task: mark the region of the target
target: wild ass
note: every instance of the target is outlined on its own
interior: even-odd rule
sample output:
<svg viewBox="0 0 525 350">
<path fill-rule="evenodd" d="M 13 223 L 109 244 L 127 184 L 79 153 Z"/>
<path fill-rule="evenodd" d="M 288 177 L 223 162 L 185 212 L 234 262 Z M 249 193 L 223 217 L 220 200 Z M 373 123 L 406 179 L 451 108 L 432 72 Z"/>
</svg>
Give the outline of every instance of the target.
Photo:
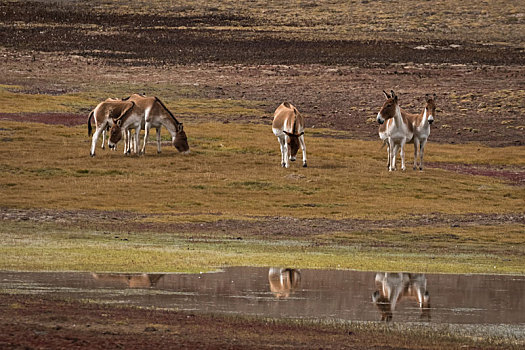
<svg viewBox="0 0 525 350">
<path fill-rule="evenodd" d="M 95 108 L 89 115 L 87 123 L 88 125 L 88 136 L 91 136 L 92 132 L 91 119 L 94 119 L 96 127 L 95 133 L 93 135 L 90 151 L 90 155 L 94 158 L 95 154 L 96 143 L 101 133 L 102 133 L 102 149 L 105 149 L 105 139 L 106 129 L 114 124 L 114 121 L 123 117 L 131 112 L 135 104 L 131 101 L 124 101 L 110 98 L 98 104 Z"/>
<path fill-rule="evenodd" d="M 377 120 L 380 125 L 379 130 L 379 135 L 382 141 L 383 140 L 387 147 L 388 159 L 387 166 L 390 172 L 396 169 L 395 157 L 397 153 L 398 148 L 400 148 L 401 165 L 401 169 L 405 171 L 405 158 L 404 147 L 406 143 L 412 140 L 413 136 L 413 125 L 409 118 L 408 113 L 401 109 L 398 103 L 398 98 L 392 89 L 390 95 L 383 90 L 386 100 L 377 115 Z"/>
<path fill-rule="evenodd" d="M 426 106 L 422 113 L 418 114 L 412 114 L 407 112 L 400 108 L 397 102 L 398 99 L 393 90 L 390 95 L 383 91 L 387 99 L 377 117 L 377 121 L 382 125 L 379 128 L 379 136 L 387 146 L 388 159 L 387 164 L 388 169 L 391 171 L 396 169 L 395 158 L 397 151 L 397 146 L 401 147 L 402 170 L 405 170 L 404 161 L 404 143 L 414 143 L 414 161 L 413 170 L 417 169 L 418 150 L 419 151 L 420 161 L 419 169 L 423 170 L 423 160 L 424 148 L 430 133 L 430 125 L 434 121 L 434 117 L 436 108 L 435 101 L 436 97 L 435 93 L 431 98 L 427 93 L 426 98 Z"/>
<path fill-rule="evenodd" d="M 281 165 L 284 167 L 289 168 L 289 160 L 294 161 L 296 160 L 296 156 L 299 148 L 299 144 L 301 145 L 303 156 L 303 167 L 307 167 L 306 154 L 306 148 L 304 138 L 304 119 L 297 109 L 288 102 L 284 102 L 275 110 L 272 128 L 273 132 L 277 137 L 280 144 L 281 156 Z"/>
<path fill-rule="evenodd" d="M 435 93 L 431 98 L 429 94 L 426 94 L 426 105 L 424 110 L 421 114 L 417 115 L 411 115 L 410 117 L 413 127 L 414 158 L 414 162 L 413 169 L 416 170 L 418 165 L 417 163 L 418 153 L 419 149 L 419 169 L 423 171 L 423 162 L 424 148 L 430 134 L 430 126 L 433 122 L 436 111 L 436 106 L 435 101 L 437 97 Z"/>
<path fill-rule="evenodd" d="M 404 299 L 409 299 L 416 300 L 421 311 L 420 318 L 430 319 L 430 298 L 427 289 L 427 281 L 424 274 L 396 273 L 377 273 L 375 277 L 375 281 L 377 289 L 372 295 L 372 300 L 381 313 L 381 321 L 391 321 L 397 303 Z"/>
<path fill-rule="evenodd" d="M 152 127 L 156 128 L 157 134 L 157 152 L 161 153 L 161 137 L 160 130 L 161 126 L 165 126 L 172 136 L 172 142 L 177 151 L 186 153 L 189 152 L 189 146 L 187 142 L 187 137 L 183 129 L 183 124 L 178 121 L 162 102 L 158 97 L 146 97 L 136 94 L 132 94 L 127 100 L 135 103 L 134 111 L 125 118 L 122 118 L 111 127 L 109 146 L 113 146 L 121 139 L 123 132 L 127 133 L 129 129 L 141 130 L 136 128 L 143 125 L 145 129 L 144 142 L 140 153 L 145 153 L 146 146 L 150 128 Z M 138 145 L 138 132 L 135 135 L 135 141 Z"/>
</svg>

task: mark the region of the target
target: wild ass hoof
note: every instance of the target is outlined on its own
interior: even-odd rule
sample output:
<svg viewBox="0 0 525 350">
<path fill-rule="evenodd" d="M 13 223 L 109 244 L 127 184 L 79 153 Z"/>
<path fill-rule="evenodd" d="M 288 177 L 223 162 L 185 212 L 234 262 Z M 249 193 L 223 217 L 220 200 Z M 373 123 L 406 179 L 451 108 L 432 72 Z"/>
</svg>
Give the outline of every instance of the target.
<svg viewBox="0 0 525 350">
<path fill-rule="evenodd" d="M 90 153 L 91 158 L 92 157 L 95 157 L 95 153 Z"/>
<path fill-rule="evenodd" d="M 283 162 L 282 164 L 281 162 L 281 167 L 285 168 L 286 166 L 287 165 Z"/>
<path fill-rule="evenodd" d="M 307 167 L 307 163 L 305 161 L 303 164 L 304 169 L 305 168 Z"/>
</svg>

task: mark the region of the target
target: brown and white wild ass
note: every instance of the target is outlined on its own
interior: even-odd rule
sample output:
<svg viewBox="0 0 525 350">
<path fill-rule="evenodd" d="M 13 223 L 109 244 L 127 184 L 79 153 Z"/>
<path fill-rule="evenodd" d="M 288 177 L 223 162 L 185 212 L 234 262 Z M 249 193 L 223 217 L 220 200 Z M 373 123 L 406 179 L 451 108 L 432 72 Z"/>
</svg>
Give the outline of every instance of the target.
<svg viewBox="0 0 525 350">
<path fill-rule="evenodd" d="M 289 161 L 295 161 L 298 150 L 300 145 L 302 149 L 303 157 L 303 167 L 307 167 L 306 152 L 306 148 L 304 138 L 304 118 L 294 106 L 287 102 L 283 102 L 275 111 L 272 126 L 272 131 L 277 137 L 280 144 L 281 156 L 281 166 L 288 168 L 289 166 Z"/>
<path fill-rule="evenodd" d="M 158 97 L 147 97 L 133 93 L 127 100 L 136 103 L 132 113 L 121 119 L 111 127 L 109 146 L 116 145 L 122 137 L 123 133 L 126 134 L 129 129 L 141 130 L 137 126 L 145 128 L 144 142 L 140 153 L 145 153 L 146 146 L 150 128 L 153 127 L 157 130 L 157 152 L 161 153 L 161 138 L 160 129 L 162 125 L 168 130 L 172 137 L 172 143 L 179 152 L 189 153 L 189 147 L 186 134 L 183 128 L 183 124 L 178 121 L 162 102 Z M 138 145 L 138 132 L 135 135 L 135 141 Z"/>
<path fill-rule="evenodd" d="M 402 170 L 405 170 L 405 160 L 404 147 L 406 143 L 413 139 L 413 127 L 406 112 L 400 108 L 398 101 L 398 97 L 391 89 L 391 96 L 383 90 L 386 100 L 383 105 L 377 116 L 377 120 L 380 125 L 379 130 L 379 135 L 382 141 L 383 140 L 387 147 L 388 159 L 387 166 L 390 172 L 396 169 L 395 157 L 398 149 L 400 149 L 401 165 Z"/>
<path fill-rule="evenodd" d="M 434 121 L 434 117 L 436 108 L 435 101 L 436 97 L 435 93 L 431 98 L 427 93 L 425 109 L 419 114 L 412 114 L 405 111 L 399 107 L 397 95 L 392 90 L 390 95 L 383 90 L 386 100 L 377 116 L 377 121 L 381 124 L 379 128 L 379 136 L 387 146 L 388 159 L 387 164 L 388 169 L 391 171 L 396 169 L 395 157 L 399 147 L 402 163 L 402 170 L 405 170 L 404 157 L 404 143 L 414 143 L 414 161 L 413 170 L 417 169 L 418 150 L 420 159 L 419 169 L 423 170 L 423 160 L 424 148 L 430 134 L 430 125 Z"/>
<path fill-rule="evenodd" d="M 105 139 L 106 129 L 114 124 L 115 121 L 123 117 L 131 112 L 135 104 L 131 101 L 124 101 L 110 98 L 98 104 L 95 108 L 89 115 L 87 123 L 88 125 L 88 136 L 91 136 L 92 132 L 91 119 L 94 119 L 96 127 L 95 133 L 93 135 L 90 151 L 90 155 L 94 158 L 95 154 L 96 143 L 101 133 L 102 133 L 102 149 L 105 149 Z"/>
<path fill-rule="evenodd" d="M 375 277 L 375 281 L 377 289 L 372 295 L 372 300 L 379 310 L 381 314 L 381 321 L 391 321 L 393 316 L 393 311 L 395 311 L 397 303 L 404 299 L 416 300 L 421 311 L 420 318 L 430 320 L 430 299 L 427 287 L 427 281 L 424 274 L 396 273 L 377 273 Z"/>
<path fill-rule="evenodd" d="M 416 170 L 418 166 L 417 161 L 419 150 L 419 169 L 423 171 L 423 161 L 424 149 L 430 134 L 430 126 L 433 122 L 436 111 L 436 93 L 432 97 L 428 94 L 426 94 L 426 105 L 424 111 L 418 115 L 412 115 L 410 119 L 411 119 L 413 127 L 414 158 L 414 162 L 413 169 Z"/>
</svg>

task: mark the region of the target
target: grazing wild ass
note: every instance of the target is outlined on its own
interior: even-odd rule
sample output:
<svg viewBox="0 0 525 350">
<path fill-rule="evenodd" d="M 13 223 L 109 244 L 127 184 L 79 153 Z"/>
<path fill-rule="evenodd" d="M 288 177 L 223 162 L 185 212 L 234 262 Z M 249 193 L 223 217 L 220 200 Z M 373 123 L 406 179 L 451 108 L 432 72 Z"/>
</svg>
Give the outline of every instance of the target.
<svg viewBox="0 0 525 350">
<path fill-rule="evenodd" d="M 303 167 L 307 167 L 306 156 L 306 148 L 304 138 L 304 119 L 303 117 L 294 106 L 287 102 L 283 102 L 275 111 L 272 127 L 273 132 L 277 137 L 280 144 L 281 156 L 281 166 L 288 168 L 289 166 L 289 160 L 295 161 L 298 150 L 300 145 L 302 149 L 303 157 Z"/>
<path fill-rule="evenodd" d="M 87 123 L 88 125 L 88 136 L 91 136 L 92 132 L 91 119 L 93 118 L 96 126 L 96 130 L 93 136 L 90 150 L 90 154 L 93 158 L 95 155 L 95 151 L 96 143 L 101 133 L 102 133 L 102 149 L 105 149 L 105 139 L 106 129 L 114 124 L 115 120 L 121 119 L 132 111 L 135 103 L 131 101 L 124 101 L 110 98 L 98 104 L 95 108 L 89 115 Z"/>
<path fill-rule="evenodd" d="M 140 153 L 145 153 L 146 146 L 150 128 L 153 127 L 157 130 L 157 152 L 161 153 L 161 138 L 160 129 L 162 125 L 168 130 L 172 137 L 172 143 L 179 152 L 188 153 L 189 147 L 186 134 L 183 129 L 183 124 L 178 121 L 162 102 L 158 97 L 146 97 L 136 94 L 134 94 L 126 100 L 136 103 L 132 113 L 130 113 L 124 118 L 119 119 L 111 128 L 109 145 L 113 146 L 120 141 L 123 133 L 127 133 L 129 129 L 139 130 L 144 125 L 145 131 L 144 142 Z M 138 131 L 135 134 L 135 151 L 137 154 L 138 142 Z"/>
<path fill-rule="evenodd" d="M 301 276 L 300 271 L 296 269 L 284 268 L 270 268 L 268 276 L 270 287 L 271 292 L 279 299 L 283 299 L 289 297 L 292 292 L 299 286 L 301 280 Z"/>
<path fill-rule="evenodd" d="M 421 311 L 420 318 L 430 320 L 430 298 L 427 289 L 427 281 L 424 274 L 396 273 L 377 273 L 375 277 L 375 281 L 377 289 L 372 295 L 372 300 L 379 310 L 381 314 L 381 321 L 391 321 L 393 316 L 393 311 L 395 310 L 397 303 L 404 299 L 416 300 Z"/>
<path fill-rule="evenodd" d="M 402 170 L 405 170 L 404 153 L 404 145 L 407 143 L 414 143 L 414 161 L 413 170 L 417 169 L 418 150 L 420 158 L 419 169 L 423 170 L 423 160 L 424 148 L 430 133 L 430 125 L 434 120 L 436 105 L 435 103 L 436 97 L 435 93 L 431 98 L 427 93 L 425 110 L 420 114 L 412 114 L 405 111 L 398 105 L 398 97 L 392 90 L 390 95 L 383 90 L 386 100 L 377 116 L 377 120 L 380 125 L 379 130 L 379 135 L 381 139 L 387 147 L 388 158 L 387 165 L 389 172 L 396 169 L 395 158 L 399 147 L 402 164 Z"/>
</svg>

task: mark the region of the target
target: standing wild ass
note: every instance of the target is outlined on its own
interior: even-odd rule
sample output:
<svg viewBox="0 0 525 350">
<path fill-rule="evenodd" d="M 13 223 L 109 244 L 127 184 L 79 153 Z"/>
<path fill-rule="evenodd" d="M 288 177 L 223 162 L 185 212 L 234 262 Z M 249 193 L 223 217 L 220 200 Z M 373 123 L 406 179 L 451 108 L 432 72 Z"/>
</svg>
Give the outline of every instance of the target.
<svg viewBox="0 0 525 350">
<path fill-rule="evenodd" d="M 387 146 L 388 159 L 387 164 L 389 171 L 396 170 L 395 157 L 399 146 L 402 164 L 402 170 L 405 170 L 404 157 L 404 147 L 405 143 L 414 143 L 414 161 L 413 170 L 417 169 L 418 150 L 420 157 L 420 162 L 419 169 L 423 170 L 423 160 L 424 148 L 430 133 L 430 125 L 434 120 L 436 106 L 435 101 L 436 97 L 435 93 L 431 98 L 427 93 L 425 110 L 420 114 L 412 114 L 405 111 L 398 105 L 398 98 L 392 90 L 390 95 L 383 90 L 386 100 L 377 116 L 377 120 L 380 125 L 379 130 L 379 136 Z"/>
<path fill-rule="evenodd" d="M 299 148 L 299 144 L 301 145 L 303 156 L 303 167 L 307 167 L 306 154 L 306 148 L 304 138 L 304 119 L 303 117 L 294 106 L 287 102 L 283 102 L 275 111 L 272 127 L 273 132 L 277 137 L 280 144 L 281 156 L 281 166 L 288 168 L 289 166 L 289 160 L 294 161 L 296 160 L 296 156 Z"/>
<path fill-rule="evenodd" d="M 116 120 L 120 119 L 131 112 L 135 104 L 131 101 L 124 101 L 110 98 L 98 104 L 95 108 L 89 115 L 87 123 L 88 125 L 88 135 L 91 136 L 92 132 L 91 119 L 93 118 L 97 129 L 93 135 L 90 151 L 90 156 L 95 157 L 95 151 L 96 143 L 101 133 L 102 133 L 102 149 L 105 149 L 105 139 L 106 129 L 112 126 Z"/>
<path fill-rule="evenodd" d="M 423 171 L 423 162 L 424 148 L 430 134 L 430 126 L 433 122 L 436 111 L 436 106 L 435 101 L 437 97 L 435 93 L 431 98 L 429 94 L 426 94 L 426 105 L 424 110 L 421 114 L 417 115 L 410 115 L 413 126 L 414 160 L 413 170 L 417 170 L 417 165 L 418 151 L 419 149 L 419 169 Z"/>
<path fill-rule="evenodd" d="M 398 148 L 400 148 L 401 166 L 402 170 L 405 170 L 405 160 L 404 147 L 406 143 L 412 140 L 413 136 L 413 127 L 406 112 L 400 108 L 398 101 L 398 97 L 391 89 L 391 96 L 383 90 L 386 100 L 383 105 L 377 116 L 377 120 L 380 125 L 379 130 L 379 136 L 387 146 L 388 160 L 387 165 L 390 172 L 396 169 L 395 158 Z"/>
<path fill-rule="evenodd" d="M 189 152 L 189 146 L 187 142 L 187 137 L 183 129 L 183 124 L 178 121 L 162 102 L 158 97 L 146 97 L 137 94 L 133 94 L 126 100 L 136 103 L 133 111 L 113 125 L 111 129 L 110 136 L 109 145 L 114 146 L 121 138 L 123 133 L 127 134 L 129 129 L 139 130 L 144 124 L 145 131 L 144 142 L 140 153 L 145 153 L 146 146 L 150 128 L 153 127 L 157 130 L 157 152 L 161 153 L 161 137 L 160 130 L 161 126 L 165 126 L 172 136 L 172 142 L 177 151 L 186 153 Z M 138 146 L 138 132 L 135 133 L 135 142 Z M 136 154 L 138 149 L 135 149 Z"/>
</svg>

